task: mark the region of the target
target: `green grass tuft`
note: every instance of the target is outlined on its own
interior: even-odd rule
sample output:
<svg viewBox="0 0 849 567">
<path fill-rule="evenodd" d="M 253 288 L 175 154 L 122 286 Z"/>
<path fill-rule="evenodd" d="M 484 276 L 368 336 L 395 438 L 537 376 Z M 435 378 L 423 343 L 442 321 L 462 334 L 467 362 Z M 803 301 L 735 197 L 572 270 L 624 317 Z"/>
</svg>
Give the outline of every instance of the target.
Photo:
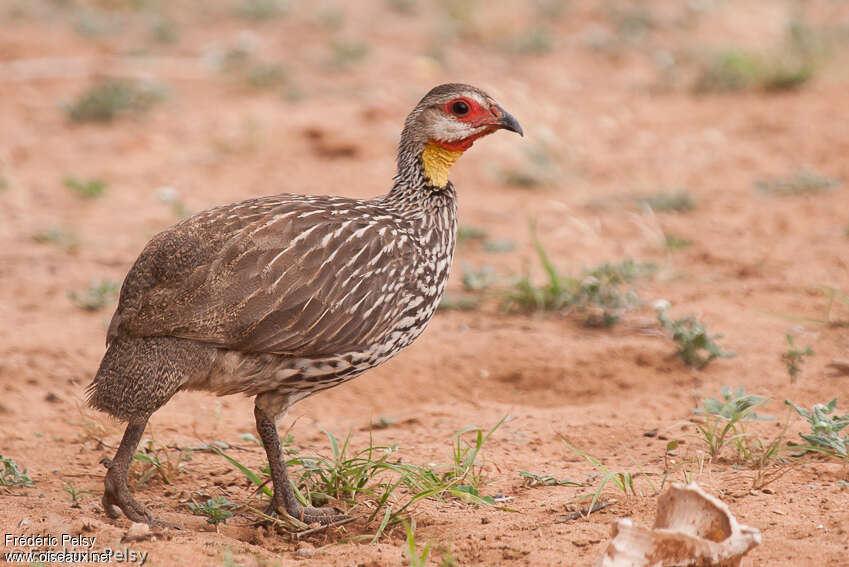
<svg viewBox="0 0 849 567">
<path fill-rule="evenodd" d="M 621 291 L 621 285 L 632 281 L 638 277 L 652 273 L 655 269 L 653 265 L 627 260 L 617 263 L 607 263 L 584 271 L 580 277 L 568 277 L 561 274 L 553 264 L 537 235 L 533 225 L 531 225 L 532 238 L 538 258 L 549 280 L 543 285 L 535 284 L 527 274 L 517 280 L 503 292 L 502 310 L 506 312 L 531 313 L 538 311 L 561 311 L 578 312 L 587 315 L 585 323 L 590 326 L 610 326 L 617 322 L 625 310 L 639 302 L 634 291 Z"/>
<path fill-rule="evenodd" d="M 288 0 L 240 0 L 236 10 L 237 15 L 248 20 L 261 21 L 277 17 L 286 13 L 290 8 Z"/>
<path fill-rule="evenodd" d="M 108 279 L 104 279 L 99 282 L 94 282 L 87 288 L 80 292 L 71 290 L 67 292 L 69 299 L 78 307 L 84 310 L 91 311 L 96 311 L 101 309 L 117 297 L 120 287 L 119 283 Z"/>
<path fill-rule="evenodd" d="M 370 49 L 368 44 L 362 41 L 356 40 L 340 40 L 332 42 L 331 47 L 331 52 L 329 64 L 333 68 L 339 70 L 345 70 L 360 62 L 364 61 L 370 53 Z"/>
<path fill-rule="evenodd" d="M 85 91 L 72 103 L 66 107 L 66 113 L 69 119 L 74 122 L 110 122 L 121 116 L 130 115 L 140 115 L 147 111 L 154 105 L 164 99 L 164 90 L 160 87 L 138 81 L 126 79 L 105 79 L 95 84 Z"/>
<path fill-rule="evenodd" d="M 813 349 L 809 346 L 804 349 L 797 348 L 791 334 L 787 333 L 785 338 L 789 346 L 788 350 L 783 353 L 781 358 L 786 367 L 792 383 L 794 383 L 801 372 L 805 358 L 810 357 L 815 355 Z"/>
<path fill-rule="evenodd" d="M 233 509 L 238 507 L 223 496 L 213 499 L 208 499 L 204 502 L 199 503 L 195 501 L 193 497 L 188 505 L 193 514 L 206 516 L 206 522 L 216 526 L 216 530 L 218 530 L 218 524 L 226 522 L 227 519 L 233 516 L 232 508 Z"/>
<path fill-rule="evenodd" d="M 51 244 L 68 253 L 75 253 L 79 248 L 80 244 L 78 236 L 73 232 L 61 226 L 54 226 L 37 232 L 32 235 L 33 241 L 42 244 Z"/>
<path fill-rule="evenodd" d="M 309 456 L 291 452 L 287 464 L 292 478 L 296 496 L 303 505 L 323 505 L 330 501 L 346 503 L 353 510 L 360 506 L 358 500 L 367 499 L 375 504 L 370 510 L 368 521 L 379 520 L 379 526 L 373 538 L 375 542 L 387 527 L 400 523 L 408 517 L 408 510 L 421 499 L 443 499 L 448 497 L 475 505 L 495 505 L 494 498 L 479 493 L 485 482 L 479 458 L 484 444 L 505 420 L 506 416 L 488 431 L 475 427 L 464 428 L 452 437 L 452 453 L 450 463 L 439 467 L 421 466 L 403 463 L 398 460 L 398 446 L 375 446 L 372 439 L 366 448 L 356 451 L 350 447 L 350 435 L 343 440 L 324 430 L 332 452 L 327 456 Z M 267 464 L 259 473 L 251 470 L 218 447 L 212 446 L 211 450 L 226 459 L 237 468 L 266 495 L 272 495 L 266 479 L 269 475 Z"/>
<path fill-rule="evenodd" d="M 800 437 L 810 444 L 801 448 L 804 451 L 815 451 L 836 457 L 849 463 L 849 436 L 845 435 L 841 436 L 840 432 L 849 424 L 849 414 L 837 415 L 830 415 L 836 411 L 837 397 L 826 404 L 815 404 L 811 410 L 803 409 L 788 399 L 784 402 L 791 407 L 811 425 L 811 433 L 800 433 Z"/>
<path fill-rule="evenodd" d="M 68 189 L 72 190 L 75 194 L 84 199 L 93 200 L 102 197 L 106 192 L 107 184 L 101 180 L 95 178 L 86 180 L 69 176 L 64 178 L 63 183 Z"/>
<path fill-rule="evenodd" d="M 702 408 L 697 408 L 693 410 L 696 415 L 705 415 L 705 423 L 696 425 L 711 458 L 716 458 L 728 443 L 733 443 L 737 449 L 738 455 L 743 461 L 752 454 L 744 421 L 772 420 L 772 416 L 762 416 L 755 413 L 755 409 L 766 404 L 769 400 L 765 397 L 752 394 L 746 394 L 742 386 L 735 392 L 728 386 L 723 386 L 720 391 L 721 399 L 707 398 L 702 400 Z"/>
<path fill-rule="evenodd" d="M 32 481 L 25 467 L 22 471 L 16 462 L 12 458 L 4 457 L 0 453 L 0 486 L 7 487 L 33 487 Z"/>
<path fill-rule="evenodd" d="M 755 187 L 764 193 L 776 196 L 789 196 L 814 195 L 837 189 L 841 184 L 838 180 L 807 170 L 799 170 L 789 176 L 758 179 L 755 183 Z"/>
<path fill-rule="evenodd" d="M 637 197 L 636 201 L 638 205 L 650 208 L 656 212 L 688 212 L 696 209 L 696 203 L 690 192 L 686 189 L 679 189 L 672 191 L 664 191 L 650 195 Z"/>
<path fill-rule="evenodd" d="M 692 316 L 673 320 L 668 318 L 667 313 L 669 306 L 668 302 L 660 301 L 655 304 L 658 321 L 663 329 L 667 331 L 678 345 L 676 353 L 686 365 L 702 370 L 708 364 L 716 358 L 730 358 L 737 354 L 731 351 L 724 351 L 715 341 L 723 336 L 708 334 L 706 325 Z"/>
</svg>

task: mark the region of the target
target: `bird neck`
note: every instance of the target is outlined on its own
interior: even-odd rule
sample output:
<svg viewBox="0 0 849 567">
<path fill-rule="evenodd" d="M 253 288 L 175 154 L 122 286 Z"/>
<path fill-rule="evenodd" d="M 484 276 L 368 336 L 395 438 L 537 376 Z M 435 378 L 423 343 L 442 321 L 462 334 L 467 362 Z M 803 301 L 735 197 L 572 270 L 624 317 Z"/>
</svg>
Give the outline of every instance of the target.
<svg viewBox="0 0 849 567">
<path fill-rule="evenodd" d="M 448 175 L 451 167 L 463 153 L 463 150 L 457 149 L 450 149 L 432 142 L 428 142 L 422 152 L 421 159 L 424 175 L 434 187 L 445 188 L 448 183 Z"/>
<path fill-rule="evenodd" d="M 448 178 L 450 168 L 464 151 L 446 148 L 433 142 L 413 141 L 402 137 L 397 160 L 398 167 L 392 190 L 386 197 L 391 200 L 406 201 L 427 201 L 429 197 L 434 197 L 438 201 L 445 197 L 452 202 L 455 194 L 453 187 Z"/>
</svg>

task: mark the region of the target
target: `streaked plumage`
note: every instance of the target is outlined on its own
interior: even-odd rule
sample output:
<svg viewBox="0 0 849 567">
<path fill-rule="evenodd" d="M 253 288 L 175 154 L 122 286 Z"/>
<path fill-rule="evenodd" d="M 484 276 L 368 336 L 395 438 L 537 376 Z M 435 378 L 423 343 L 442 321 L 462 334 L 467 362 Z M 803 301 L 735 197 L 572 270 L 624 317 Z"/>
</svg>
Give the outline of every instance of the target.
<svg viewBox="0 0 849 567">
<path fill-rule="evenodd" d="M 107 335 L 107 352 L 90 390 L 90 404 L 130 422 L 122 444 L 135 446 L 149 416 L 180 389 L 201 389 L 223 394 L 242 393 L 256 396 L 257 425 L 272 461 L 279 460 L 276 431 L 271 428 L 293 402 L 352 378 L 398 353 L 419 336 L 434 313 L 446 284 L 454 250 L 457 225 L 455 188 L 447 179 L 447 167 L 477 138 L 503 127 L 521 133 L 518 123 L 483 92 L 466 85 L 450 84 L 434 88 L 408 116 L 399 146 L 398 171 L 390 193 L 370 200 L 286 194 L 259 198 L 211 209 L 181 222 L 156 236 L 145 248 L 127 276 Z M 120 449 L 107 475 L 104 507 L 112 515 L 116 504 L 133 520 L 153 521 L 126 491 L 126 472 Z M 328 521 L 333 515 L 322 510 L 300 508 L 291 496 L 284 466 L 271 464 L 276 496 L 271 506 L 311 520 Z"/>
</svg>

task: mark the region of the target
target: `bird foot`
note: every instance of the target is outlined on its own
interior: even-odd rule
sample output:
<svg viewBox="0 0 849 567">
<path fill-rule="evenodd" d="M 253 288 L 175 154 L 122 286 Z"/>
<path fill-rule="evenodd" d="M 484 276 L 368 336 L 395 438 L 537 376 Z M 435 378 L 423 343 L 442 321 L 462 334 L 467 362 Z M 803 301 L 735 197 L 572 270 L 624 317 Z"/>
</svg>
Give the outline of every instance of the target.
<svg viewBox="0 0 849 567">
<path fill-rule="evenodd" d="M 305 507 L 296 504 L 295 506 L 290 509 L 273 501 L 266 510 L 264 514 L 274 517 L 279 516 L 279 511 L 284 511 L 290 516 L 308 525 L 317 524 L 326 525 L 335 523 L 350 518 L 336 508 L 328 508 Z"/>
<path fill-rule="evenodd" d="M 117 519 L 122 515 L 118 510 L 122 511 L 127 518 L 134 522 L 145 523 L 153 527 L 157 527 L 178 530 L 182 529 L 180 525 L 167 522 L 153 518 L 141 504 L 133 498 L 126 484 L 107 473 L 105 481 L 105 488 L 102 503 L 105 512 L 110 518 Z"/>
</svg>

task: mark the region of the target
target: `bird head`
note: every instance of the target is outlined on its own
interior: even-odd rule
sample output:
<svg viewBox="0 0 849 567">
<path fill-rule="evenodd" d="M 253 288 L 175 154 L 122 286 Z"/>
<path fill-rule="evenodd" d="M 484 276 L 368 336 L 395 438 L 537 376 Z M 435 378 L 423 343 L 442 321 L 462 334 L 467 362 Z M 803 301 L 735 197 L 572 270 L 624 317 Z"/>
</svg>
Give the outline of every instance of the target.
<svg viewBox="0 0 849 567">
<path fill-rule="evenodd" d="M 523 135 L 523 131 L 517 120 L 483 91 L 470 85 L 451 83 L 435 87 L 422 99 L 407 118 L 401 141 L 402 151 L 420 153 L 425 176 L 434 187 L 446 187 L 449 168 L 476 140 L 500 129 L 505 129 Z"/>
</svg>

